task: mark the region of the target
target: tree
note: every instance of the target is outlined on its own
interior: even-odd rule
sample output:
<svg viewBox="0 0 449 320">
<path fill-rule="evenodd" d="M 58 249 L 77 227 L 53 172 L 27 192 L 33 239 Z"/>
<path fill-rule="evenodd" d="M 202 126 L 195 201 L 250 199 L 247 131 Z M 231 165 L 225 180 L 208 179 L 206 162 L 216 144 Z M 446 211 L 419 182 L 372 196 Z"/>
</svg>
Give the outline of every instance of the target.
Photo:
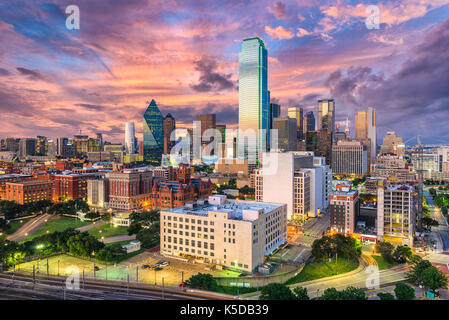
<svg viewBox="0 0 449 320">
<path fill-rule="evenodd" d="M 212 275 L 208 274 L 199 273 L 186 280 L 185 282 L 185 286 L 192 288 L 207 290 L 214 291 L 218 288 L 218 284 L 216 280 Z"/>
<path fill-rule="evenodd" d="M 429 217 L 426 216 L 422 218 L 422 224 L 431 230 L 432 226 L 439 226 L 439 222 Z"/>
<path fill-rule="evenodd" d="M 296 297 L 297 300 L 310 300 L 310 297 L 308 296 L 308 292 L 307 288 L 301 287 L 297 287 L 293 289 L 293 292 Z"/>
<path fill-rule="evenodd" d="M 365 294 L 361 289 L 353 287 L 349 287 L 341 291 L 339 291 L 334 288 L 328 288 L 325 290 L 323 294 L 320 298 L 320 300 L 367 300 L 367 298 Z"/>
<path fill-rule="evenodd" d="M 393 253 L 394 249 L 394 247 L 391 243 L 387 242 L 378 242 L 376 246 L 377 251 L 381 254 L 384 259 L 385 260 L 389 263 L 393 263 L 394 261 Z"/>
<path fill-rule="evenodd" d="M 376 295 L 382 300 L 395 300 L 394 294 L 393 296 L 392 294 L 387 292 L 388 293 L 383 293 L 381 292 Z"/>
<path fill-rule="evenodd" d="M 97 259 L 102 261 L 109 262 L 118 262 L 122 260 L 127 254 L 127 251 L 119 244 L 113 244 L 115 245 L 107 246 L 100 250 L 96 256 Z"/>
<path fill-rule="evenodd" d="M 261 291 L 260 300 L 294 300 L 296 299 L 296 295 L 292 292 L 290 288 L 284 284 L 278 283 L 272 283 L 262 287 Z"/>
<path fill-rule="evenodd" d="M 412 283 L 418 285 L 422 285 L 420 277 L 424 270 L 433 266 L 432 265 L 429 260 L 422 260 L 424 259 L 419 260 L 418 258 L 413 258 L 414 260 L 412 264 L 412 266 L 407 274 L 407 280 Z"/>
<path fill-rule="evenodd" d="M 160 241 L 160 223 L 159 221 L 152 224 L 151 227 L 147 228 L 142 228 L 136 235 L 136 239 L 140 241 L 141 242 L 141 246 L 145 248 L 151 248 L 158 244 Z"/>
<path fill-rule="evenodd" d="M 97 253 L 100 249 L 104 248 L 104 244 L 96 239 L 94 236 L 90 235 L 86 232 L 84 232 L 71 236 L 67 241 L 68 251 L 73 255 L 77 256 L 86 257 L 90 257 L 93 253 Z"/>
<path fill-rule="evenodd" d="M 393 254 L 393 256 L 398 263 L 406 263 L 413 255 L 412 249 L 410 247 L 406 246 L 397 246 Z"/>
<path fill-rule="evenodd" d="M 447 288 L 448 280 L 447 278 L 442 271 L 437 268 L 433 266 L 430 267 L 425 269 L 420 275 L 419 279 L 423 286 L 430 289 L 433 293 L 436 293 L 438 289 L 445 289 Z"/>
<path fill-rule="evenodd" d="M 394 291 L 397 299 L 400 300 L 414 300 L 415 298 L 415 290 L 410 286 L 404 283 L 397 283 L 395 288 Z"/>
</svg>

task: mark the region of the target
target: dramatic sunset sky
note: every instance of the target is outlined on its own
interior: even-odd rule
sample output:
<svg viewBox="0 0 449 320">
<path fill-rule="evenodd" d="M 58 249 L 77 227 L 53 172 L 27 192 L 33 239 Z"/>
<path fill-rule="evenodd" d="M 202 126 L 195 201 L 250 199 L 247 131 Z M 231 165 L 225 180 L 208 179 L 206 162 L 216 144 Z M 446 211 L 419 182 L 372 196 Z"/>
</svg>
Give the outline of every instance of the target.
<svg viewBox="0 0 449 320">
<path fill-rule="evenodd" d="M 337 121 L 341 126 L 348 116 L 352 127 L 355 113 L 370 106 L 377 109 L 379 142 L 386 131 L 395 131 L 407 141 L 420 134 L 424 143 L 449 144 L 449 0 L 327 1 L 300 0 L 278 1 L 253 0 L 249 1 L 129 0 L 74 0 L 66 1 L 0 0 L 0 137 L 45 135 L 53 137 L 102 132 L 107 141 L 122 141 L 125 121 L 135 121 L 137 132 L 141 131 L 141 117 L 151 99 L 155 99 L 164 116 L 169 112 L 176 118 L 178 127 L 190 124 L 198 113 L 217 113 L 217 123 L 238 124 L 238 56 L 242 39 L 256 35 L 264 39 L 269 55 L 268 83 L 272 99 L 280 103 L 284 115 L 289 106 L 300 106 L 316 112 L 317 98 L 335 98 L 337 107 Z M 73 4 L 80 8 L 80 30 L 67 30 L 65 7 Z M 380 9 L 380 30 L 365 27 L 366 7 L 375 3 Z"/>
</svg>

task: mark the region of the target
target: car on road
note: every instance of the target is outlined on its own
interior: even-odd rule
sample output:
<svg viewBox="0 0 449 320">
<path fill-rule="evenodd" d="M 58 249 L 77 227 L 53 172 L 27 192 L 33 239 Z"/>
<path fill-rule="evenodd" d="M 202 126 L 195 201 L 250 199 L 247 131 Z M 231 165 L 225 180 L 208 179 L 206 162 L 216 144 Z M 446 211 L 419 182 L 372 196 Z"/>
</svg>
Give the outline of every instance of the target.
<svg viewBox="0 0 449 320">
<path fill-rule="evenodd" d="M 141 266 L 141 269 L 149 269 L 152 267 L 150 265 L 146 264 L 145 264 Z"/>
<path fill-rule="evenodd" d="M 155 267 L 154 270 L 157 271 L 163 270 L 163 268 L 159 267 Z"/>
<path fill-rule="evenodd" d="M 95 271 L 99 271 L 101 269 L 97 266 L 95 266 L 94 269 Z"/>
</svg>

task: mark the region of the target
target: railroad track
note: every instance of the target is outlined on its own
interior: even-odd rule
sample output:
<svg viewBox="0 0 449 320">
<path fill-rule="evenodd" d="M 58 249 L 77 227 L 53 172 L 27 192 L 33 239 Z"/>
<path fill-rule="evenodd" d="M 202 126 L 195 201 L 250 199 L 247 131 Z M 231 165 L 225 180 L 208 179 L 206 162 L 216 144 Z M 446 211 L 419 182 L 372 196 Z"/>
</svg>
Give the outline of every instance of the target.
<svg viewBox="0 0 449 320">
<path fill-rule="evenodd" d="M 65 277 L 47 276 L 40 275 L 33 280 L 33 276 L 24 274 L 0 273 L 0 285 L 2 293 L 7 289 L 15 292 L 24 291 L 38 295 L 42 292 L 48 294 L 47 298 L 85 300 L 83 299 L 96 300 L 158 300 L 162 299 L 175 300 L 203 300 L 207 299 L 226 300 L 235 299 L 234 297 L 194 290 L 182 291 L 181 289 L 167 288 L 154 287 L 148 287 L 148 285 L 140 285 L 133 283 L 125 283 L 114 281 L 106 281 L 86 279 L 85 282 L 80 278 L 80 290 L 66 290 Z M 45 299 L 45 294 L 38 296 Z"/>
</svg>

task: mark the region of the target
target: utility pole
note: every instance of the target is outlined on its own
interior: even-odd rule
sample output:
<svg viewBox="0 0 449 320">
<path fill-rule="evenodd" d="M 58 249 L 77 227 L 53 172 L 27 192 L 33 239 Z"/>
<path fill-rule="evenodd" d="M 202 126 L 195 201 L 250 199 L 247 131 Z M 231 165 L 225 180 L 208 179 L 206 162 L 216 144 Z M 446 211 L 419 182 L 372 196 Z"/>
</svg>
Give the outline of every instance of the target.
<svg viewBox="0 0 449 320">
<path fill-rule="evenodd" d="M 34 280 L 36 280 L 35 275 L 36 275 L 35 270 L 35 266 L 33 263 L 33 283 L 34 285 L 36 281 Z"/>
<path fill-rule="evenodd" d="M 129 295 L 129 273 L 127 276 L 127 295 Z"/>
<path fill-rule="evenodd" d="M 162 277 L 162 299 L 164 299 L 164 277 Z"/>
<path fill-rule="evenodd" d="M 49 276 L 49 261 L 47 257 L 47 276 Z"/>
<path fill-rule="evenodd" d="M 138 266 L 136 266 L 136 281 L 138 284 Z"/>
</svg>

